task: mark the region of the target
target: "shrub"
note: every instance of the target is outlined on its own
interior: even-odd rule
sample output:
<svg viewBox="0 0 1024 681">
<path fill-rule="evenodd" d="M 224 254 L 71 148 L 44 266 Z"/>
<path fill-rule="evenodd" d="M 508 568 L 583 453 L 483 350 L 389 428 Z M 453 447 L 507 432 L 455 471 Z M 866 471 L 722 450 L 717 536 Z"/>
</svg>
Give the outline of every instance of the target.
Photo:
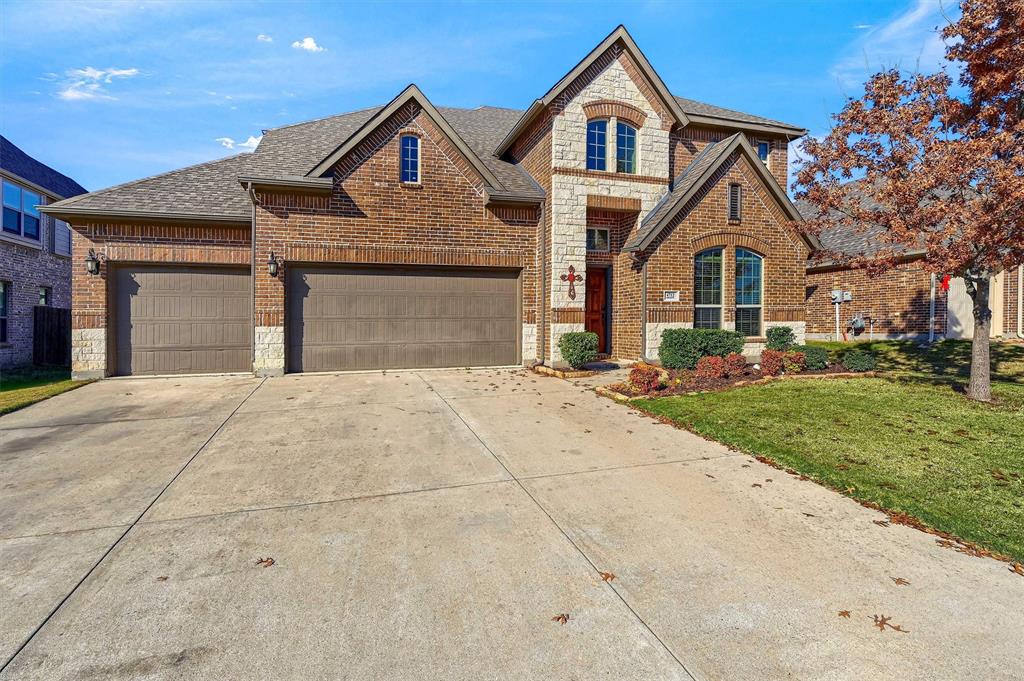
<svg viewBox="0 0 1024 681">
<path fill-rule="evenodd" d="M 597 334 L 592 332 L 570 332 L 562 335 L 558 342 L 558 346 L 564 360 L 574 369 L 579 369 L 596 358 L 599 341 Z"/>
<path fill-rule="evenodd" d="M 877 359 L 872 353 L 860 350 L 851 350 L 844 355 L 842 362 L 847 369 L 854 372 L 864 372 L 874 370 L 877 365 Z"/>
<path fill-rule="evenodd" d="M 783 362 L 784 371 L 788 373 L 798 373 L 806 368 L 806 358 L 804 352 L 792 351 L 788 351 L 784 353 Z"/>
<path fill-rule="evenodd" d="M 634 366 L 631 370 L 629 376 L 629 384 L 636 390 L 644 393 L 648 393 L 658 389 L 661 385 L 661 370 L 657 367 L 645 363 L 641 363 Z"/>
<path fill-rule="evenodd" d="M 780 374 L 784 367 L 784 359 L 785 355 L 784 351 L 766 349 L 762 351 L 760 364 L 762 373 L 767 376 L 774 376 Z"/>
<path fill-rule="evenodd" d="M 793 327 L 787 326 L 774 326 L 769 329 L 765 335 L 768 339 L 767 345 L 769 350 L 790 350 L 796 343 L 796 334 L 793 333 Z"/>
<path fill-rule="evenodd" d="M 694 369 L 701 357 L 710 356 L 724 357 L 732 353 L 739 353 L 743 350 L 744 338 L 739 332 L 717 329 L 666 329 L 662 334 L 662 341 L 659 350 L 659 357 L 663 366 L 674 369 Z"/>
<path fill-rule="evenodd" d="M 696 368 L 695 376 L 700 379 L 724 378 L 727 372 L 726 363 L 723 358 L 716 356 L 704 356 L 698 362 Z"/>
<path fill-rule="evenodd" d="M 746 368 L 747 364 L 746 358 L 742 354 L 736 353 L 731 353 L 725 357 L 726 376 L 739 376 L 743 374 Z"/>
<path fill-rule="evenodd" d="M 805 356 L 806 369 L 814 371 L 827 369 L 829 353 L 826 348 L 818 346 L 794 346 L 791 350 L 802 352 Z"/>
</svg>

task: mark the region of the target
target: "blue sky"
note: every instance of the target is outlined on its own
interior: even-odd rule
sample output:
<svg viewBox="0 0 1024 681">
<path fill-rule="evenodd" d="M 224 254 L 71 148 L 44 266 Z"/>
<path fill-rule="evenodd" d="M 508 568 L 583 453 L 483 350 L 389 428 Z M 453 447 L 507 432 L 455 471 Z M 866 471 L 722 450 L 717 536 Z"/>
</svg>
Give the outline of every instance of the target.
<svg viewBox="0 0 1024 681">
<path fill-rule="evenodd" d="M 818 136 L 828 130 L 830 113 L 840 109 L 845 95 L 857 95 L 868 72 L 893 65 L 930 71 L 939 66 L 944 47 L 933 29 L 943 22 L 938 0 L 823 2 L 724 1 L 716 2 L 520 2 L 382 3 L 215 1 L 58 2 L 6 0 L 0 4 L 0 131 L 26 152 L 69 175 L 91 190 L 247 150 L 267 128 L 385 103 L 414 81 L 436 105 L 524 107 L 541 95 L 619 23 L 624 23 L 674 94 L 799 124 Z"/>
</svg>

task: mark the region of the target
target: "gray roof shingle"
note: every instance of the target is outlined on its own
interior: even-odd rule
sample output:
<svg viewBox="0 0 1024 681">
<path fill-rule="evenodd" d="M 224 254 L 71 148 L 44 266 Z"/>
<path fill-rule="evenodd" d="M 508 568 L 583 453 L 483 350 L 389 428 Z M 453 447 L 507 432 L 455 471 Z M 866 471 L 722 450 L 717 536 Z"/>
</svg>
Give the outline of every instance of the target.
<svg viewBox="0 0 1024 681">
<path fill-rule="evenodd" d="M 737 111 L 685 98 L 674 96 L 675 100 L 679 103 L 684 112 L 689 115 L 713 117 L 735 122 L 789 128 L 801 134 L 805 132 L 803 128 L 776 120 Z"/>
<path fill-rule="evenodd" d="M 0 134 L 0 168 L 49 191 L 58 197 L 67 198 L 83 194 L 88 191 L 74 180 L 37 160 L 27 154 L 5 137 Z"/>
<path fill-rule="evenodd" d="M 220 216 L 248 220 L 251 207 L 245 192 L 238 183 L 238 176 L 279 178 L 308 176 L 309 172 L 384 107 L 372 107 L 366 109 L 267 130 L 255 152 L 192 166 L 113 187 L 55 204 L 58 208 L 147 213 L 185 213 L 213 217 Z M 439 112 L 510 194 L 542 198 L 543 190 L 520 165 L 493 156 L 493 151 L 521 117 L 523 111 L 484 106 L 472 109 L 440 107 Z M 771 120 L 678 98 L 682 107 L 735 121 L 777 125 L 785 125 Z"/>
</svg>

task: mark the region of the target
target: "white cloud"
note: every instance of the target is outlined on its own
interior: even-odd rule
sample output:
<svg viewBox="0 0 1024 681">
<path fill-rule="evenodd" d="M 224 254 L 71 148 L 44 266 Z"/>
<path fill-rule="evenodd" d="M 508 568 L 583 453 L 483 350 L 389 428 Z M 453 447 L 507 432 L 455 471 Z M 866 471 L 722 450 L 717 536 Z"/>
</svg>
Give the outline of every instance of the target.
<svg viewBox="0 0 1024 681">
<path fill-rule="evenodd" d="M 312 52 L 322 52 L 326 49 L 317 44 L 313 37 L 306 37 L 300 41 L 296 41 L 292 43 L 292 47 L 296 49 L 300 49 Z"/>
<path fill-rule="evenodd" d="M 272 43 L 274 39 L 270 36 L 262 33 L 257 35 L 257 40 L 263 42 Z"/>
<path fill-rule="evenodd" d="M 873 28 L 875 26 L 872 24 L 866 24 L 862 23 L 860 24 L 855 24 L 852 28 L 859 30 L 865 30 Z"/>
<path fill-rule="evenodd" d="M 254 151 L 262 139 L 262 134 L 259 137 L 249 136 L 247 140 L 243 142 L 236 142 L 233 138 L 227 137 L 221 137 L 214 140 L 219 143 L 225 148 L 230 149 L 238 149 L 246 151 Z"/>
<path fill-rule="evenodd" d="M 115 78 L 130 78 L 138 75 L 140 71 L 136 68 L 115 68 L 99 69 L 89 66 L 83 68 L 67 70 L 66 77 L 62 80 L 57 96 L 62 99 L 70 101 L 93 100 L 113 100 L 118 99 L 109 94 L 104 86 L 113 83 Z M 45 74 L 44 79 L 52 81 L 51 74 Z"/>
<path fill-rule="evenodd" d="M 844 91 L 859 89 L 869 76 L 885 68 L 896 67 L 907 70 L 933 72 L 943 66 L 945 49 L 939 29 L 947 23 L 940 0 L 916 0 L 911 8 L 886 23 L 877 25 L 859 24 L 853 27 L 865 31 L 863 35 L 851 43 L 840 60 L 831 67 L 830 74 Z"/>
</svg>

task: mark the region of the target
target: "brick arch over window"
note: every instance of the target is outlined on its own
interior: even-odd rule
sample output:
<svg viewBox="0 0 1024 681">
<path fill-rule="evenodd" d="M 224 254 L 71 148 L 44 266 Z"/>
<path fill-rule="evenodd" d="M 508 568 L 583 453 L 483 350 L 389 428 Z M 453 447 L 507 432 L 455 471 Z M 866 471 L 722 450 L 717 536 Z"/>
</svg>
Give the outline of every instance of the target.
<svg viewBox="0 0 1024 681">
<path fill-rule="evenodd" d="M 714 247 L 741 247 L 753 251 L 764 258 L 770 250 L 769 244 L 762 240 L 747 234 L 724 231 L 719 231 L 702 235 L 691 240 L 693 251 L 695 253 Z"/>
<path fill-rule="evenodd" d="M 638 129 L 642 127 L 647 117 L 646 113 L 637 107 L 621 102 L 610 100 L 598 100 L 583 105 L 583 109 L 588 120 L 599 118 L 606 118 L 615 117 L 621 121 L 629 123 Z"/>
</svg>

